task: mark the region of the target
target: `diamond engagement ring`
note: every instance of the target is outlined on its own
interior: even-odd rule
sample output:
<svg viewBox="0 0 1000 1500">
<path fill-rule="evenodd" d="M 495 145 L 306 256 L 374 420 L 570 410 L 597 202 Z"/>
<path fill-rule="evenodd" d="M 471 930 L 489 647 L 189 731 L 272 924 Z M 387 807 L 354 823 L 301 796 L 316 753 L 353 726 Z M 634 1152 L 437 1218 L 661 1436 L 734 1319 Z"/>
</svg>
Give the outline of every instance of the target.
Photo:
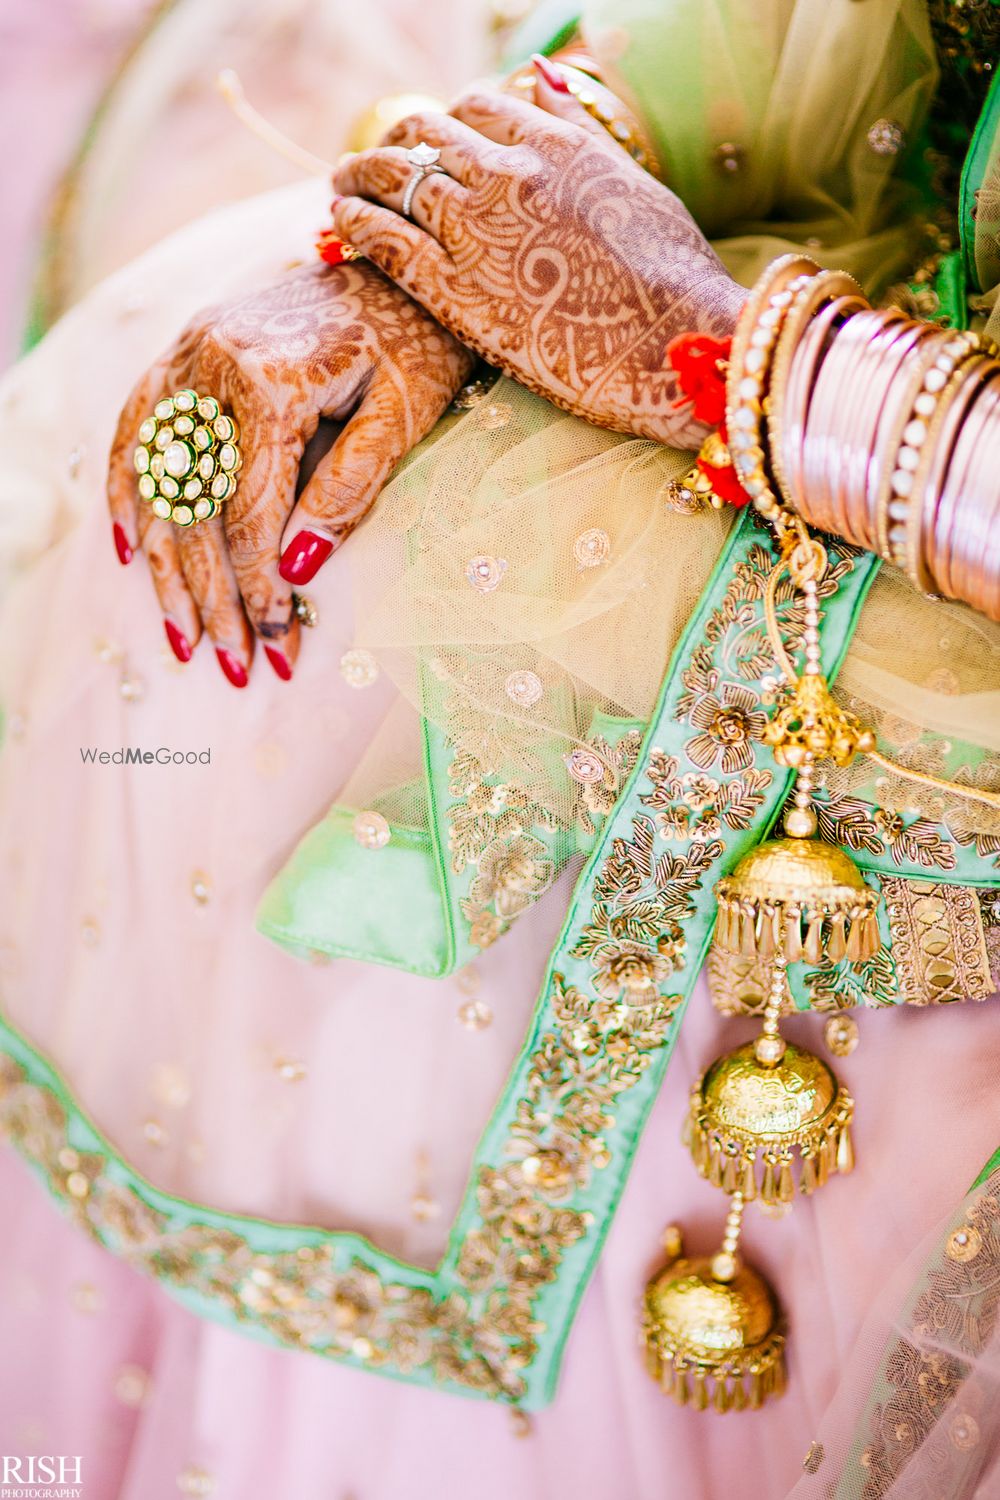
<svg viewBox="0 0 1000 1500">
<path fill-rule="evenodd" d="M 444 168 L 439 165 L 441 152 L 424 141 L 406 151 L 406 159 L 414 170 L 406 186 L 402 203 L 402 214 L 406 217 L 410 217 L 414 195 L 418 187 L 425 177 L 434 173 L 441 173 L 447 175 Z"/>
<path fill-rule="evenodd" d="M 139 494 L 157 517 L 185 527 L 213 518 L 236 490 L 238 471 L 242 465 L 238 426 L 214 398 L 186 388 L 160 401 L 139 428 L 134 460 Z"/>
</svg>

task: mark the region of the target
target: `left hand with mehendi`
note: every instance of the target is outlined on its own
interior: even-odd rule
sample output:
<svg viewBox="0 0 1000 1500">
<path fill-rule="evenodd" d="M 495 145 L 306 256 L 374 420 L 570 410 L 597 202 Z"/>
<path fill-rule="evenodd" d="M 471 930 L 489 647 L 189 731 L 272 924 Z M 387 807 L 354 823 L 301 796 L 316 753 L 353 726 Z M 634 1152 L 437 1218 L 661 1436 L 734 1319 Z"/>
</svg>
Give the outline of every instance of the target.
<svg viewBox="0 0 1000 1500">
<path fill-rule="evenodd" d="M 300 638 L 291 590 L 307 583 L 364 517 L 394 467 L 431 429 L 473 367 L 473 357 L 423 310 L 370 264 L 360 262 L 338 266 L 310 265 L 199 315 L 137 384 L 121 414 L 109 461 L 108 496 L 119 560 L 126 565 L 139 547 L 147 558 L 171 647 L 182 662 L 189 659 L 203 632 L 211 638 L 222 671 L 235 688 L 247 686 L 256 638 L 279 678 L 291 678 Z M 139 425 L 160 398 L 186 386 L 216 397 L 240 424 L 244 462 L 235 493 L 221 515 L 185 529 L 158 518 L 137 497 L 132 455 Z M 322 419 L 342 425 L 335 441 L 307 479 L 304 458 Z"/>
<path fill-rule="evenodd" d="M 536 104 L 481 88 L 460 99 L 449 114 L 413 114 L 389 131 L 384 146 L 346 159 L 336 173 L 335 229 L 403 287 L 458 338 L 522 384 L 593 423 L 683 447 L 697 447 L 708 431 L 677 403 L 676 375 L 663 365 L 667 343 L 680 332 L 731 335 L 746 293 L 732 281 L 680 200 L 630 159 L 569 95 L 552 67 L 537 59 Z M 426 176 L 414 193 L 410 220 L 401 217 L 402 198 L 413 171 L 405 152 L 422 141 L 440 149 L 444 172 Z"/>
</svg>

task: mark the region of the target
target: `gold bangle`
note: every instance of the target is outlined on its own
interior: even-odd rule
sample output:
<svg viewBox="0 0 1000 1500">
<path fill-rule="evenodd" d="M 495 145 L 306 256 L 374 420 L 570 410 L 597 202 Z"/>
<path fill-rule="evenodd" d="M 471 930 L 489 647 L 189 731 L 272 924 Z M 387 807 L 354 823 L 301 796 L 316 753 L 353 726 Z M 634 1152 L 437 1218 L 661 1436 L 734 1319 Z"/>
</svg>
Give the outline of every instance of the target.
<svg viewBox="0 0 1000 1500">
<path fill-rule="evenodd" d="M 847 272 L 824 269 L 806 282 L 795 295 L 781 326 L 772 357 L 766 404 L 766 418 L 770 469 L 786 502 L 794 509 L 796 503 L 787 483 L 782 448 L 782 431 L 784 398 L 793 356 L 807 325 L 824 304 L 843 296 L 854 296 L 865 301 L 861 287 Z"/>
<path fill-rule="evenodd" d="M 976 348 L 971 348 L 958 356 L 955 370 L 938 396 L 936 408 L 925 423 L 913 424 L 925 428 L 915 446 L 919 449 L 919 462 L 913 473 L 913 490 L 908 498 L 905 519 L 905 541 L 892 552 L 892 561 L 904 568 L 911 581 L 921 590 L 930 591 L 933 583 L 921 562 L 925 514 L 925 499 L 932 476 L 944 476 L 957 434 L 958 424 L 974 390 L 991 370 L 993 364 L 985 354 Z M 890 528 L 890 547 L 892 547 L 892 528 Z"/>
<path fill-rule="evenodd" d="M 960 360 L 967 358 L 979 347 L 977 335 L 943 330 L 929 338 L 921 350 L 915 351 L 917 367 L 899 395 L 897 414 L 889 429 L 881 455 L 881 475 L 876 491 L 873 512 L 876 545 L 880 557 L 903 565 L 906 554 L 908 520 L 915 473 L 920 461 L 920 449 L 926 434 L 926 425 L 937 409 L 941 395 Z"/>
<path fill-rule="evenodd" d="M 659 180 L 665 179 L 651 142 L 634 113 L 602 82 L 568 59 L 553 58 L 549 60 L 561 74 L 570 93 L 592 118 L 596 120 L 641 168 Z M 529 64 L 515 72 L 507 82 L 507 86 L 527 95 L 534 92 L 535 74 L 533 65 Z"/>
<path fill-rule="evenodd" d="M 796 294 L 821 272 L 817 263 L 805 256 L 789 253 L 771 263 L 753 288 L 738 321 L 732 344 L 726 390 L 727 438 L 737 476 L 760 514 L 774 521 L 783 509 L 772 489 L 768 476 L 763 423 L 769 371 L 778 335 Z"/>
</svg>

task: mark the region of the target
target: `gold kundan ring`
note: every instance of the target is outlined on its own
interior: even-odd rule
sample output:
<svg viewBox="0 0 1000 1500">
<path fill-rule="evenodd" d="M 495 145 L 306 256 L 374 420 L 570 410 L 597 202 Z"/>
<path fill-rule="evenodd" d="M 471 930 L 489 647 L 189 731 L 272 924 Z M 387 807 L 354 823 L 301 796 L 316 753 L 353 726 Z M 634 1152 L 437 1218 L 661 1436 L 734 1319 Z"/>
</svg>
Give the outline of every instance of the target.
<svg viewBox="0 0 1000 1500">
<path fill-rule="evenodd" d="M 185 527 L 213 518 L 236 490 L 242 459 L 237 421 L 223 411 L 218 400 L 186 388 L 160 400 L 139 427 L 133 461 L 138 477 L 138 493 L 157 517 Z"/>
</svg>

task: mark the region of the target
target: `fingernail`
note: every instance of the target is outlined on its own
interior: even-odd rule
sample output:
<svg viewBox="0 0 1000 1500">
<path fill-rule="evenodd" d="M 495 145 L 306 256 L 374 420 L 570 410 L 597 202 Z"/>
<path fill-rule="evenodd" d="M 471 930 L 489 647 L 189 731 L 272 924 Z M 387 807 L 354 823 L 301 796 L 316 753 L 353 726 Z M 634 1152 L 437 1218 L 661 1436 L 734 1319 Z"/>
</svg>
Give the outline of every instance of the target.
<svg viewBox="0 0 1000 1500">
<path fill-rule="evenodd" d="M 568 94 L 570 91 L 564 78 L 557 68 L 544 56 L 536 53 L 532 55 L 532 63 L 548 85 L 555 91 L 562 94 Z"/>
<path fill-rule="evenodd" d="M 333 551 L 334 545 L 330 539 L 310 530 L 303 530 L 297 534 L 281 556 L 278 570 L 281 577 L 289 583 L 296 585 L 309 583 Z"/>
<path fill-rule="evenodd" d="M 164 627 L 170 646 L 176 658 L 183 663 L 189 662 L 192 655 L 192 649 L 186 637 L 171 619 L 164 618 Z"/>
<path fill-rule="evenodd" d="M 113 534 L 115 547 L 120 562 L 124 567 L 131 562 L 133 555 L 133 550 L 123 529 L 120 524 L 116 522 L 113 527 Z"/>
<path fill-rule="evenodd" d="M 217 647 L 216 654 L 222 671 L 231 684 L 237 688 L 243 688 L 247 685 L 248 677 L 246 669 L 237 657 L 225 648 Z"/>
<path fill-rule="evenodd" d="M 344 199 L 342 194 L 335 193 L 330 204 L 330 211 L 333 212 Z"/>
<path fill-rule="evenodd" d="M 292 667 L 284 653 L 277 648 L 270 645 L 264 645 L 265 653 L 273 669 L 281 680 L 286 681 L 292 679 Z"/>
</svg>

